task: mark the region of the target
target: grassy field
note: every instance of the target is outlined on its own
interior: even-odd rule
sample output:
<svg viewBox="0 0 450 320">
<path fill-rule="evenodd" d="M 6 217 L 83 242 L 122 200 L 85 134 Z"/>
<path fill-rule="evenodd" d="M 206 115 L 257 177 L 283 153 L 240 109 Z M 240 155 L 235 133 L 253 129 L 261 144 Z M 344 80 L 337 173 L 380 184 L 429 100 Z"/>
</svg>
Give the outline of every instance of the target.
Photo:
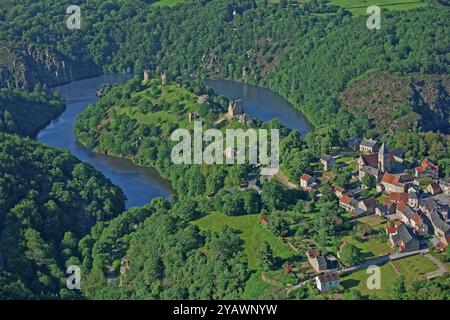
<svg viewBox="0 0 450 320">
<path fill-rule="evenodd" d="M 407 280 L 411 282 L 419 279 L 425 274 L 435 271 L 438 267 L 428 259 L 424 256 L 420 255 L 418 255 L 405 259 L 398 260 L 393 262 L 392 263 L 402 275 L 404 275 Z"/>
<path fill-rule="evenodd" d="M 387 221 L 387 220 L 377 215 L 371 214 L 373 215 L 366 216 L 358 219 L 356 220 L 362 223 L 365 223 L 369 225 L 375 230 L 384 232 L 386 227 Z"/>
<path fill-rule="evenodd" d="M 269 231 L 259 224 L 259 215 L 229 216 L 218 212 L 214 212 L 194 222 L 197 225 L 203 230 L 207 230 L 218 231 L 226 225 L 235 229 L 239 229 L 242 234 L 242 238 L 245 243 L 245 251 L 248 257 L 250 269 L 256 270 L 257 266 L 257 253 L 260 249 L 264 241 L 268 241 L 274 253 L 274 256 L 285 259 L 292 256 L 292 252 L 285 243 L 283 243 L 280 239 L 269 232 Z"/>
<path fill-rule="evenodd" d="M 166 6 L 171 7 L 176 5 L 185 1 L 186 0 L 161 0 L 151 4 L 154 6 Z"/>
<path fill-rule="evenodd" d="M 242 294 L 242 299 L 251 300 L 255 300 L 260 299 L 261 296 L 264 291 L 268 289 L 272 288 L 272 286 L 262 280 L 260 272 L 254 272 L 246 283 L 243 295 Z"/>
<path fill-rule="evenodd" d="M 374 237 L 367 239 L 363 240 L 356 239 L 351 236 L 343 237 L 343 240 L 354 245 L 359 248 L 360 248 L 365 258 L 371 258 L 389 253 L 390 253 L 391 249 L 385 237 Z"/>
<path fill-rule="evenodd" d="M 364 270 L 359 271 L 346 276 L 341 279 L 341 285 L 344 287 L 349 289 L 352 288 L 359 290 L 363 295 L 368 296 L 368 295 L 375 296 L 380 299 L 387 299 L 389 298 L 386 291 L 391 285 L 398 276 L 395 272 L 393 268 L 390 264 L 386 264 L 380 268 L 381 272 L 381 288 L 372 290 L 368 288 L 366 284 L 367 280 L 370 275 Z"/>
<path fill-rule="evenodd" d="M 355 158 L 352 156 L 341 156 L 343 157 L 339 157 L 336 161 L 337 164 L 342 164 L 349 168 L 350 170 L 355 171 L 356 169 L 357 164 Z"/>
<path fill-rule="evenodd" d="M 346 288 L 354 288 L 360 291 L 364 295 L 370 295 L 375 296 L 380 299 L 388 299 L 387 291 L 395 280 L 401 275 L 405 276 L 405 281 L 409 284 L 417 280 L 421 279 L 423 275 L 436 270 L 437 266 L 435 265 L 425 257 L 420 255 L 416 256 L 410 257 L 385 264 L 380 268 L 381 272 L 381 288 L 372 290 L 368 289 L 366 283 L 367 280 L 370 275 L 364 270 L 359 271 L 346 276 L 341 280 L 341 284 Z"/>
<path fill-rule="evenodd" d="M 331 4 L 344 7 L 350 11 L 355 15 L 368 15 L 366 11 L 370 5 L 379 5 L 382 9 L 395 10 L 406 10 L 419 8 L 427 5 L 424 0 L 375 0 L 377 1 L 369 0 L 330 0 Z"/>
</svg>

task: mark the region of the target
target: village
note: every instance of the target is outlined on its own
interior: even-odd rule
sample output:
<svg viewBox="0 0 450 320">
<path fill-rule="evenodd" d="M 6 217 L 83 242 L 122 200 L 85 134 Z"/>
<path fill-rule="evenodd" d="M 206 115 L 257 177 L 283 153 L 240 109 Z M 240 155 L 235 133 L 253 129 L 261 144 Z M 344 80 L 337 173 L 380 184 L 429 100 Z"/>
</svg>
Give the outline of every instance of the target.
<svg viewBox="0 0 450 320">
<path fill-rule="evenodd" d="M 418 256 L 430 265 L 421 272 L 412 265 L 408 265 L 421 274 L 413 277 L 431 279 L 444 275 L 448 270 L 448 266 L 436 257 L 446 249 L 450 241 L 449 209 L 450 205 L 450 179 L 439 177 L 439 166 L 427 159 L 412 161 L 405 160 L 403 149 L 390 149 L 386 144 L 375 140 L 354 138 L 348 140 L 346 149 L 322 156 L 319 160 L 321 169 L 313 175 L 303 173 L 299 178 L 298 185 L 292 182 L 281 172 L 277 175 L 278 180 L 291 189 L 296 188 L 320 197 L 320 187 L 324 182 L 333 181 L 336 175 L 331 171 L 336 166 L 352 168 L 351 189 L 333 185 L 334 192 L 339 201 L 339 205 L 348 215 L 349 219 L 371 224 L 378 234 L 371 237 L 367 236 L 361 244 L 349 239 L 343 238 L 337 252 L 331 253 L 325 249 L 326 255 L 321 253 L 321 248 L 315 244 L 302 249 L 308 262 L 302 264 L 302 268 L 308 268 L 311 272 L 309 278 L 293 287 L 287 289 L 287 293 L 313 280 L 319 292 L 332 291 L 342 285 L 341 279 L 351 273 L 358 272 L 363 275 L 369 266 L 382 266 L 390 262 Z M 350 242 L 359 247 L 373 249 L 366 259 L 355 265 L 349 266 L 341 263 L 340 255 Z M 288 262 L 283 269 L 287 273 L 296 272 L 296 266 Z M 261 219 L 262 224 L 269 224 L 270 216 L 264 215 Z M 402 273 L 394 267 L 397 278 Z M 295 244 L 289 242 L 290 246 L 295 249 Z M 362 276 L 361 282 L 370 275 Z M 372 248 L 367 244 L 371 242 L 374 244 Z"/>
</svg>

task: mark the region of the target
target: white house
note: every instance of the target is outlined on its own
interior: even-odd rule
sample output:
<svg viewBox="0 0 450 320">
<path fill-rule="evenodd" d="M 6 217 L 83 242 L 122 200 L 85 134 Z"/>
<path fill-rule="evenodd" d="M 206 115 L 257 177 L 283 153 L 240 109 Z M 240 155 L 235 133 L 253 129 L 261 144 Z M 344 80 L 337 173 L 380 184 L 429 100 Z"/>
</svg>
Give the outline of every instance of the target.
<svg viewBox="0 0 450 320">
<path fill-rule="evenodd" d="M 321 292 L 325 292 L 336 288 L 339 287 L 340 283 L 340 277 L 338 273 L 332 272 L 326 272 L 328 273 L 321 274 L 315 277 L 316 286 L 320 291 Z"/>
</svg>

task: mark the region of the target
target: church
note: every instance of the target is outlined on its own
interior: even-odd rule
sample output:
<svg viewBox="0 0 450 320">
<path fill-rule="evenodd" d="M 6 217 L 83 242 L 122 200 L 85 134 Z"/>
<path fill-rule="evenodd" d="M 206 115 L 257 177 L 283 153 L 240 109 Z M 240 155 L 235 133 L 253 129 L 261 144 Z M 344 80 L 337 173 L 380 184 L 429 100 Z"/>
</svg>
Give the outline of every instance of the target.
<svg viewBox="0 0 450 320">
<path fill-rule="evenodd" d="M 357 167 L 359 174 L 359 180 L 362 180 L 365 175 L 369 174 L 375 177 L 378 182 L 380 177 L 386 173 L 394 173 L 402 170 L 402 165 L 404 153 L 402 149 L 398 148 L 394 149 L 390 149 L 384 142 L 376 153 L 365 154 L 361 154 L 357 161 Z"/>
</svg>

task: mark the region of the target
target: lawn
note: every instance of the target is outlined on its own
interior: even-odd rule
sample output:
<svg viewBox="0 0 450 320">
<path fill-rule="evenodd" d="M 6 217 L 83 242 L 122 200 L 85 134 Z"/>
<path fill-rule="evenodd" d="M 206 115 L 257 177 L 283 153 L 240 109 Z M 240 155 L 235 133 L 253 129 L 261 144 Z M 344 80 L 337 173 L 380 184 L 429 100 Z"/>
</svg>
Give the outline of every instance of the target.
<svg viewBox="0 0 450 320">
<path fill-rule="evenodd" d="M 369 289 L 366 285 L 368 277 L 372 274 L 368 274 L 366 270 L 362 270 L 348 275 L 341 279 L 341 285 L 348 289 L 353 288 L 359 290 L 363 295 L 368 296 L 368 295 L 375 296 L 380 299 L 389 299 L 386 291 L 391 285 L 398 276 L 395 272 L 392 266 L 388 263 L 380 267 L 381 275 L 381 285 L 380 289 Z"/>
<path fill-rule="evenodd" d="M 353 171 L 356 171 L 356 161 L 354 157 L 352 156 L 342 156 L 344 157 L 339 157 L 336 161 L 337 164 L 343 164 L 347 167 Z"/>
<path fill-rule="evenodd" d="M 365 269 L 348 275 L 342 278 L 341 283 L 345 288 L 355 288 L 365 295 L 373 295 L 381 299 L 388 299 L 388 296 L 386 292 L 392 284 L 395 279 L 402 275 L 404 276 L 407 284 L 410 284 L 415 281 L 421 279 L 423 275 L 436 270 L 437 266 L 435 265 L 425 257 L 420 255 L 410 257 L 391 262 L 382 266 L 381 267 L 381 289 L 377 289 L 371 290 L 367 288 L 366 282 L 369 276 Z"/>
<path fill-rule="evenodd" d="M 361 240 L 357 239 L 352 236 L 346 236 L 342 238 L 342 240 L 352 244 L 359 248 L 360 248 L 366 259 L 390 253 L 391 249 L 385 237 L 372 237 L 368 239 Z"/>
<path fill-rule="evenodd" d="M 265 228 L 259 224 L 259 215 L 229 216 L 219 212 L 214 212 L 194 222 L 193 223 L 199 226 L 203 230 L 219 231 L 226 225 L 239 230 L 244 241 L 245 251 L 248 257 L 249 267 L 255 271 L 257 268 L 257 253 L 260 249 L 264 241 L 268 241 L 272 249 L 275 256 L 284 259 L 291 257 L 293 253 L 285 243 L 271 233 Z"/>
<path fill-rule="evenodd" d="M 420 279 L 423 275 L 434 271 L 439 268 L 427 258 L 421 255 L 417 255 L 406 259 L 402 259 L 391 262 L 403 276 L 404 275 L 407 280 L 412 282 L 412 281 Z"/>
<path fill-rule="evenodd" d="M 368 6 L 375 5 L 379 5 L 382 9 L 395 10 L 408 10 L 423 7 L 427 5 L 424 0 L 375 0 L 377 1 L 369 0 L 330 0 L 331 4 L 343 7 L 351 11 L 355 16 L 362 15 L 368 15 L 366 11 Z"/>
<path fill-rule="evenodd" d="M 387 220 L 377 215 L 373 215 L 366 216 L 358 219 L 356 220 L 362 223 L 365 223 L 369 225 L 375 230 L 382 231 L 384 232 L 387 222 Z"/>
<path fill-rule="evenodd" d="M 242 298 L 246 300 L 255 300 L 260 299 L 260 298 L 265 290 L 272 287 L 271 285 L 263 281 L 261 277 L 261 273 L 259 272 L 254 272 L 246 283 L 244 291 Z"/>
</svg>

